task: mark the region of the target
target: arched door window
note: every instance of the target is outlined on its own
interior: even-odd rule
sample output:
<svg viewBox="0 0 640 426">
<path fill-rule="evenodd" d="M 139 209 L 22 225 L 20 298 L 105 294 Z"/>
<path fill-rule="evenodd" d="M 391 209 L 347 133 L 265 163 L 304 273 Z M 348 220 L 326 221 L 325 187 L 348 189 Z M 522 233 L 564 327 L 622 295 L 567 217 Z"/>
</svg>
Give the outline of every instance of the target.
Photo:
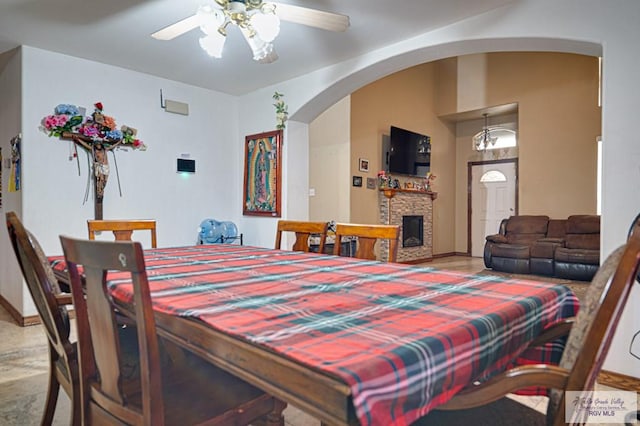
<svg viewBox="0 0 640 426">
<path fill-rule="evenodd" d="M 489 170 L 482 175 L 480 179 L 480 182 L 484 183 L 501 182 L 505 182 L 507 179 L 505 175 L 501 172 L 497 170 Z"/>
</svg>

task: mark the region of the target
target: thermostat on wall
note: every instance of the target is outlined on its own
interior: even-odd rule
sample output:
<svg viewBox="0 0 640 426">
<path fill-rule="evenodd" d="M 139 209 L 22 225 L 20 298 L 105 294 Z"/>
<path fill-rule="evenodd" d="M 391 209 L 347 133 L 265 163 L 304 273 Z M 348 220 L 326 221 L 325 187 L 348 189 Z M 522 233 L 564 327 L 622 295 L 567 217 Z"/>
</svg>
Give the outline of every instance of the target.
<svg viewBox="0 0 640 426">
<path fill-rule="evenodd" d="M 177 161 L 177 172 L 180 172 L 195 173 L 196 169 L 195 166 L 195 160 L 191 159 L 178 158 Z"/>
</svg>

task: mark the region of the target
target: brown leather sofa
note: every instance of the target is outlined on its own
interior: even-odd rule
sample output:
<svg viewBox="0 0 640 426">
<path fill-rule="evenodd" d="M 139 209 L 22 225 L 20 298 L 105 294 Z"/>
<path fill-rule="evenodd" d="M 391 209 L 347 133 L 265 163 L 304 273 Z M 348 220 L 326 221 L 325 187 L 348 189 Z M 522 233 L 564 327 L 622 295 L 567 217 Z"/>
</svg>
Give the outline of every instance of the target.
<svg viewBox="0 0 640 426">
<path fill-rule="evenodd" d="M 547 216 L 521 215 L 502 220 L 498 234 L 487 236 L 484 251 L 484 262 L 486 267 L 503 272 L 555 276 L 579 280 L 590 280 L 599 267 L 600 217 L 595 215 L 575 215 L 565 219 L 551 219 Z"/>
<path fill-rule="evenodd" d="M 530 248 L 538 240 L 546 237 L 548 226 L 549 216 L 542 216 L 522 215 L 520 216 L 512 216 L 508 219 L 504 219 L 501 224 L 499 234 L 487 236 L 484 251 L 484 261 L 486 267 L 499 271 L 525 274 L 530 273 Z"/>
<path fill-rule="evenodd" d="M 600 258 L 600 217 L 591 215 L 575 215 L 567 218 L 566 229 L 565 242 L 563 247 L 559 247 L 555 250 L 554 259 L 554 275 L 559 277 L 578 280 L 591 280 L 595 274 L 599 266 Z"/>
</svg>

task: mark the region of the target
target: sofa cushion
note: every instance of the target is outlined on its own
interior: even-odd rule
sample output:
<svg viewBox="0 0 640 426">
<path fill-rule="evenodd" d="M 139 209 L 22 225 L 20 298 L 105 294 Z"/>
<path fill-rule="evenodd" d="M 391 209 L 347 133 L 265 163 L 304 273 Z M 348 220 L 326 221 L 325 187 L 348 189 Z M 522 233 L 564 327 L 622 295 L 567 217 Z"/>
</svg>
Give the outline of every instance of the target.
<svg viewBox="0 0 640 426">
<path fill-rule="evenodd" d="M 491 253 L 492 257 L 514 258 L 523 259 L 529 259 L 530 255 L 529 245 L 509 244 L 495 244 L 491 249 Z"/>
<path fill-rule="evenodd" d="M 545 234 L 537 233 L 527 233 L 523 234 L 507 234 L 507 240 L 508 244 L 519 245 L 525 245 L 529 246 L 533 244 L 538 240 L 545 237 Z"/>
<path fill-rule="evenodd" d="M 573 249 L 562 247 L 558 247 L 555 252 L 555 259 L 557 262 L 574 263 L 578 263 L 594 265 L 599 265 L 600 258 L 600 254 L 599 250 Z"/>
<path fill-rule="evenodd" d="M 511 216 L 508 221 L 506 227 L 506 234 L 508 235 L 512 233 L 519 234 L 541 234 L 546 235 L 549 220 L 549 216 L 543 216 L 523 215 L 521 216 Z"/>
<path fill-rule="evenodd" d="M 572 215 L 567 219 L 566 228 L 566 234 L 600 234 L 600 216 L 596 215 Z"/>
<path fill-rule="evenodd" d="M 565 219 L 549 219 L 548 226 L 546 236 L 548 238 L 564 238 L 566 234 L 566 230 L 567 220 Z"/>
<path fill-rule="evenodd" d="M 543 239 L 546 240 L 557 240 L 555 241 L 539 241 L 532 245 L 530 250 L 530 254 L 532 258 L 542 258 L 553 259 L 556 248 L 563 246 L 563 240 L 559 239 Z"/>
<path fill-rule="evenodd" d="M 600 244 L 600 234 L 567 234 L 565 238 L 565 244 L 566 248 L 571 249 L 578 249 L 599 250 Z"/>
</svg>

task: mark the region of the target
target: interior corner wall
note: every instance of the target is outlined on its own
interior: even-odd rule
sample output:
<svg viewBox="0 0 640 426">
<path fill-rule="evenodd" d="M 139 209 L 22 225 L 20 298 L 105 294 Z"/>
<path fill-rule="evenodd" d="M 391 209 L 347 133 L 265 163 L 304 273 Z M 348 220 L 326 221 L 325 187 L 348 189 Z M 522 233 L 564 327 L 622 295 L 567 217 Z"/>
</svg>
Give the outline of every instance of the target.
<svg viewBox="0 0 640 426">
<path fill-rule="evenodd" d="M 336 103 L 316 118 L 309 126 L 309 191 L 309 220 L 316 221 L 323 221 L 350 222 L 350 194 L 351 190 L 350 173 L 350 139 L 351 97 L 347 96 Z"/>
<path fill-rule="evenodd" d="M 0 187 L 1 206 L 0 211 L 3 215 L 8 212 L 13 211 L 20 216 L 22 212 L 22 190 L 9 192 L 10 181 L 13 177 L 11 170 L 15 170 L 12 160 L 10 140 L 21 133 L 22 113 L 22 49 L 16 49 L 6 54 L 4 66 L 0 68 L 0 92 L 2 96 L 2 102 L 0 102 L 0 143 L 2 158 L 0 165 L 2 176 Z M 5 300 L 17 311 L 24 316 L 34 315 L 35 311 L 33 303 L 23 282 L 22 276 L 12 247 L 9 241 L 6 227 L 2 226 L 0 230 L 0 295 Z"/>
</svg>

